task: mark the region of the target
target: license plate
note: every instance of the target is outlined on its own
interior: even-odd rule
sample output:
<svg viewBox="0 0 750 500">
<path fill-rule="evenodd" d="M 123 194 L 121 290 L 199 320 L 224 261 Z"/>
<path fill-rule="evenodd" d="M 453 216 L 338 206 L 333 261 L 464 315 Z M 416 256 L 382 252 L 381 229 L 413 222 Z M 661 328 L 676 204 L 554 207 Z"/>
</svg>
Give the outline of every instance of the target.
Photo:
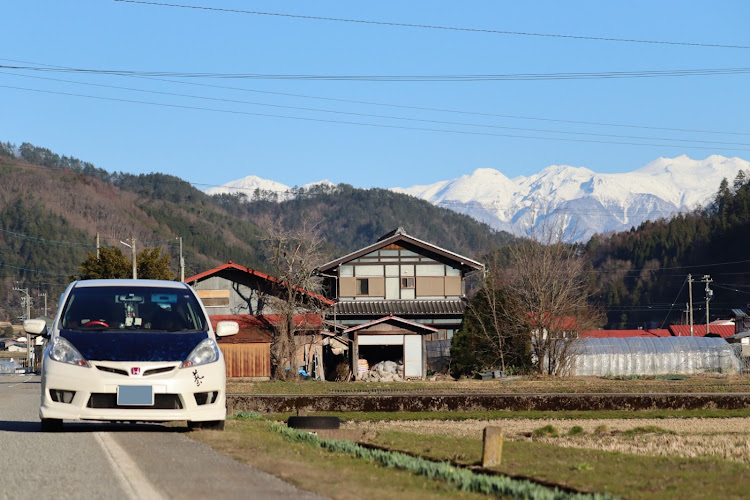
<svg viewBox="0 0 750 500">
<path fill-rule="evenodd" d="M 117 406 L 154 406 L 154 398 L 152 386 L 118 386 L 117 393 Z"/>
</svg>

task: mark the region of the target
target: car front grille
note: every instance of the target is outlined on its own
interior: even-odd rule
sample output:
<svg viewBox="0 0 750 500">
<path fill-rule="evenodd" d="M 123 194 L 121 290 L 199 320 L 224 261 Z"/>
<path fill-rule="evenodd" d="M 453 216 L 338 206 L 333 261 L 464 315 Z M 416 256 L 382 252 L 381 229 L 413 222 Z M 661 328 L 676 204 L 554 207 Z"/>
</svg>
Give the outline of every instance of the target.
<svg viewBox="0 0 750 500">
<path fill-rule="evenodd" d="M 106 366 L 97 365 L 96 367 L 98 370 L 116 374 L 121 375 L 128 376 L 128 372 L 125 370 L 120 369 Z"/>
<path fill-rule="evenodd" d="M 166 367 L 162 367 L 153 369 L 145 370 L 143 374 L 143 376 L 147 376 L 154 375 L 162 373 L 165 373 L 173 370 L 176 368 L 173 366 L 168 366 Z"/>
<path fill-rule="evenodd" d="M 182 409 L 183 407 L 180 397 L 176 394 L 154 394 L 154 405 L 150 406 L 117 406 L 117 394 L 111 393 L 92 393 L 87 403 L 87 408 L 92 408 L 113 409 L 117 408 L 124 409 L 141 409 L 145 410 L 154 409 Z"/>
</svg>

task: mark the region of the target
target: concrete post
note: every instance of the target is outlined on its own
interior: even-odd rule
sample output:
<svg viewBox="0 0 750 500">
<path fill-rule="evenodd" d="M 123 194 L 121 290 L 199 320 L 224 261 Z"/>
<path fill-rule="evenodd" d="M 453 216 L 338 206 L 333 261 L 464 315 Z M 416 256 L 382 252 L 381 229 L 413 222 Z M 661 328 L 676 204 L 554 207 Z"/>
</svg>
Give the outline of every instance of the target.
<svg viewBox="0 0 750 500">
<path fill-rule="evenodd" d="M 503 432 L 501 427 L 485 427 L 483 431 L 483 442 L 482 465 L 484 467 L 491 467 L 500 465 L 502 456 L 503 438 Z"/>
</svg>

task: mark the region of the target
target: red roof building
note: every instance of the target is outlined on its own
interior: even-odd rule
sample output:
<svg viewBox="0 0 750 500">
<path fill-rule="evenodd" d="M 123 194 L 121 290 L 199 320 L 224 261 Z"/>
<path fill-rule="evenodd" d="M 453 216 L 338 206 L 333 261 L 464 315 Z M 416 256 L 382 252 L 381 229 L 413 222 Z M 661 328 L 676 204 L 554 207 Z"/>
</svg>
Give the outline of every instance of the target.
<svg viewBox="0 0 750 500">
<path fill-rule="evenodd" d="M 635 329 L 631 330 L 588 330 L 582 331 L 580 337 L 583 338 L 620 338 L 643 337 L 651 338 L 662 337 L 670 337 L 672 335 L 668 329 Z"/>
</svg>

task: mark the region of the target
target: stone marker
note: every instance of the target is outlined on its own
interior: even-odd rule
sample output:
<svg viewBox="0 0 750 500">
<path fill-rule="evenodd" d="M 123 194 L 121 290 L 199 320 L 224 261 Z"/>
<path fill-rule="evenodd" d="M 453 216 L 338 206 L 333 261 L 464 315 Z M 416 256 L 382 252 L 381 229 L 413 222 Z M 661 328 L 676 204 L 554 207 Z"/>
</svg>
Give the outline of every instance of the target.
<svg viewBox="0 0 750 500">
<path fill-rule="evenodd" d="M 501 427 L 485 427 L 483 431 L 483 442 L 482 465 L 484 467 L 491 467 L 500 465 L 502 456 L 503 438 L 503 432 Z"/>
</svg>

